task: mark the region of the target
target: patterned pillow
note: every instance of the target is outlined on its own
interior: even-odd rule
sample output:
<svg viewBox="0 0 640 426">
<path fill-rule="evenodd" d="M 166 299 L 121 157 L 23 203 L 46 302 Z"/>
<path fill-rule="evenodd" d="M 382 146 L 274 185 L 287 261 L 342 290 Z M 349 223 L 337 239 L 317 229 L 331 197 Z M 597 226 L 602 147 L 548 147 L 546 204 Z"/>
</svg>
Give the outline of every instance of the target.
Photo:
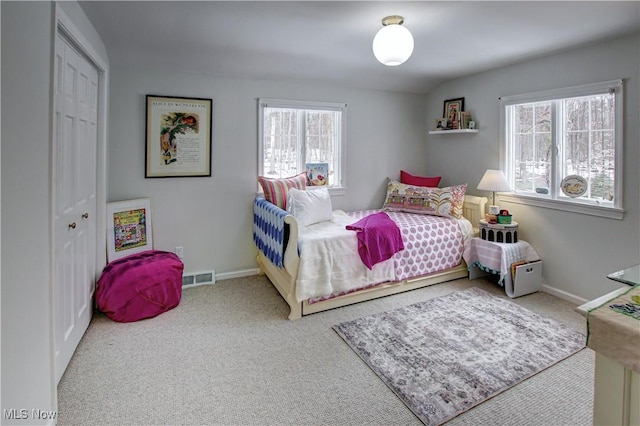
<svg viewBox="0 0 640 426">
<path fill-rule="evenodd" d="M 306 171 L 291 177 L 277 179 L 258 176 L 258 180 L 264 192 L 264 198 L 268 201 L 286 211 L 287 195 L 289 188 L 295 188 L 303 190 L 306 188 L 307 173 Z"/>
<path fill-rule="evenodd" d="M 433 188 L 403 184 L 399 182 L 389 179 L 387 187 L 387 194 L 383 209 L 389 211 L 401 211 L 413 213 L 424 214 L 455 218 L 462 218 L 464 196 L 466 192 L 467 184 L 465 184 L 442 188 Z"/>
<path fill-rule="evenodd" d="M 401 169 L 400 179 L 401 183 L 411 185 L 417 186 L 432 187 L 438 187 L 442 176 L 428 177 L 416 176 L 402 170 Z"/>
</svg>

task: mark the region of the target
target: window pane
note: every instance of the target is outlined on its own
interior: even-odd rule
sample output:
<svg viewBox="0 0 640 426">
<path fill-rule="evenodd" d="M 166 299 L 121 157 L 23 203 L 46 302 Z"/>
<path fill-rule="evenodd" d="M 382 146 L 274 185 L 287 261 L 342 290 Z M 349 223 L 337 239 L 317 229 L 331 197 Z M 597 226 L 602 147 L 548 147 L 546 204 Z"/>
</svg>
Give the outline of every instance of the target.
<svg viewBox="0 0 640 426">
<path fill-rule="evenodd" d="M 588 180 L 589 190 L 579 198 L 609 202 L 613 200 L 615 183 L 614 178 L 615 174 L 614 95 L 610 94 L 597 95 L 577 98 L 564 99 L 566 133 L 564 148 L 565 167 L 562 171 L 562 178 L 572 174 L 577 174 Z"/>
<path fill-rule="evenodd" d="M 612 132 L 594 132 L 594 142 L 592 145 L 592 165 L 590 177 L 591 184 L 590 187 L 590 197 L 607 201 L 612 201 L 614 194 L 614 171 L 615 171 L 613 154 L 614 150 Z"/>
<path fill-rule="evenodd" d="M 270 108 L 266 107 L 264 111 L 264 131 L 263 140 L 264 145 L 263 150 L 264 156 L 263 161 L 265 174 L 270 176 L 279 178 L 290 176 L 297 173 L 299 163 L 298 159 L 300 152 L 300 144 L 298 138 L 298 114 L 296 110 L 279 108 Z"/>
<path fill-rule="evenodd" d="M 551 168 L 551 103 L 547 102 L 539 103 L 523 104 L 514 106 L 514 124 L 515 132 L 514 136 L 515 174 L 515 190 L 523 192 L 536 192 L 537 187 L 548 189 L 550 184 Z"/>
<path fill-rule="evenodd" d="M 572 131 L 589 130 L 589 108 L 588 99 L 584 98 L 574 98 L 565 100 L 566 127 L 568 131 Z"/>
<path fill-rule="evenodd" d="M 531 148 L 533 145 L 533 137 L 529 134 L 516 135 L 515 148 L 515 178 L 516 190 L 521 191 L 529 191 L 533 190 L 533 171 L 531 168 L 530 156 Z"/>
<path fill-rule="evenodd" d="M 318 102 L 311 102 L 308 110 L 305 105 L 287 105 L 288 101 L 270 100 L 261 101 L 262 107 L 260 114 L 262 131 L 260 138 L 262 156 L 259 160 L 259 174 L 275 178 L 281 178 L 304 172 L 309 164 L 315 163 L 314 172 L 323 178 L 314 178 L 314 184 L 321 184 L 336 187 L 343 187 L 345 183 L 343 177 L 342 165 L 343 157 L 341 153 L 343 141 L 341 139 L 343 106 L 339 104 L 326 103 L 328 109 L 319 108 Z"/>
<path fill-rule="evenodd" d="M 542 103 L 534 104 L 535 120 L 535 131 L 538 133 L 549 133 L 551 130 L 551 103 Z"/>
<path fill-rule="evenodd" d="M 551 155 L 552 151 L 551 146 L 551 136 L 550 132 L 536 134 L 535 141 L 536 150 L 535 165 L 535 180 L 534 182 L 535 188 L 543 188 L 547 189 L 550 188 L 551 182 Z"/>
<path fill-rule="evenodd" d="M 310 110 L 306 112 L 306 163 L 328 163 L 328 185 L 338 185 L 336 173 L 339 158 L 337 141 L 338 135 L 338 122 L 341 113 L 333 111 L 326 111 Z"/>
</svg>

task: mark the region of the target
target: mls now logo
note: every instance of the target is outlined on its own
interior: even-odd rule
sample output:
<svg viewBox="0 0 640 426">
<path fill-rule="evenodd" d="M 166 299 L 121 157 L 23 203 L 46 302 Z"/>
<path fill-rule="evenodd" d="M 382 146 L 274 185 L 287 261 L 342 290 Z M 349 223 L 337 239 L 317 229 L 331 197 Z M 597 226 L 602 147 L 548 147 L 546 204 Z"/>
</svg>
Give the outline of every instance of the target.
<svg viewBox="0 0 640 426">
<path fill-rule="evenodd" d="M 9 420 L 25 420 L 30 418 L 42 420 L 43 419 L 54 419 L 58 416 L 56 411 L 48 411 L 37 409 L 28 410 L 26 409 L 3 409 L 3 415 L 4 419 Z"/>
<path fill-rule="evenodd" d="M 28 419 L 29 417 L 29 411 L 26 409 L 4 409 L 3 411 L 3 415 L 4 419 L 11 420 L 21 420 Z"/>
</svg>

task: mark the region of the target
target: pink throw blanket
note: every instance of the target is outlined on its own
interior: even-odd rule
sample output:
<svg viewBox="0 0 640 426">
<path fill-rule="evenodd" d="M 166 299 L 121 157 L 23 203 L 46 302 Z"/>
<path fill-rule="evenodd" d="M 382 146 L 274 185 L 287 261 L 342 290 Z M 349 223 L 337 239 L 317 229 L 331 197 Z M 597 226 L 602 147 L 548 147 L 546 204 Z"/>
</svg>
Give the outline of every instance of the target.
<svg viewBox="0 0 640 426">
<path fill-rule="evenodd" d="M 367 216 L 352 224 L 346 226 L 346 230 L 352 230 L 357 231 L 358 245 L 358 251 L 363 263 L 370 271 L 375 264 L 389 259 L 396 253 L 404 249 L 404 244 L 402 239 L 400 230 L 394 221 L 384 212 L 379 212 Z"/>
</svg>

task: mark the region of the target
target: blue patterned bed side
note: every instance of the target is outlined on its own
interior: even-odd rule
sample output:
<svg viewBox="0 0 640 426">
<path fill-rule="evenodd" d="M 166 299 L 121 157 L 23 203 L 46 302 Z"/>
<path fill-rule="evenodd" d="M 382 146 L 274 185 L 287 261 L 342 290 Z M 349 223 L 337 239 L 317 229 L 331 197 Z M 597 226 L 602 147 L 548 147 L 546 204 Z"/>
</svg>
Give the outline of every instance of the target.
<svg viewBox="0 0 640 426">
<path fill-rule="evenodd" d="M 285 248 L 285 233 L 286 229 L 284 219 L 289 213 L 268 201 L 263 198 L 257 197 L 254 202 L 253 238 L 256 245 L 261 252 L 276 266 L 282 268 Z"/>
</svg>

